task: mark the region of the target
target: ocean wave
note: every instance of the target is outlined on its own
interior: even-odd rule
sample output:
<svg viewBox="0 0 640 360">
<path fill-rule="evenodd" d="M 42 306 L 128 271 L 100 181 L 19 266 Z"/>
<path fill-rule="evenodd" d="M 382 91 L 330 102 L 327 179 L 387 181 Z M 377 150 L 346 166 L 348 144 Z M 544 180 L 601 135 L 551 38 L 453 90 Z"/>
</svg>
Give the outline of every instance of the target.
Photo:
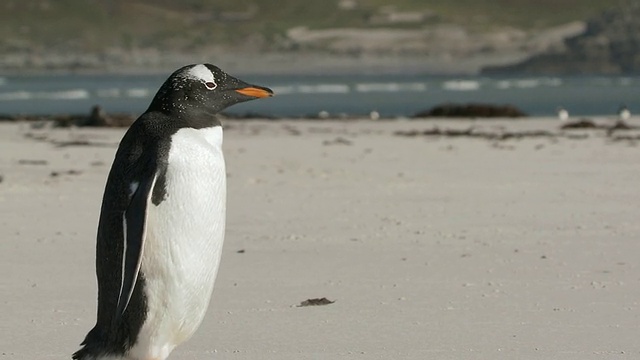
<svg viewBox="0 0 640 360">
<path fill-rule="evenodd" d="M 623 86 L 629 86 L 633 84 L 633 79 L 628 77 L 625 77 L 618 79 L 618 85 Z"/>
<path fill-rule="evenodd" d="M 610 87 L 614 85 L 614 81 L 615 81 L 613 78 L 597 77 L 595 78 L 594 78 L 589 81 L 589 85 L 593 86 L 602 87 Z"/>
<path fill-rule="evenodd" d="M 477 91 L 480 87 L 480 82 L 473 80 L 449 80 L 451 81 L 446 81 L 442 84 L 442 88 L 446 90 L 455 91 Z"/>
<path fill-rule="evenodd" d="M 24 100 L 28 100 L 33 98 L 33 94 L 31 92 L 23 91 L 15 91 L 13 92 L 8 92 L 0 93 L 0 101 L 7 101 Z"/>
<path fill-rule="evenodd" d="M 555 87 L 563 85 L 563 80 L 559 78 L 544 78 L 542 81 L 544 85 L 548 86 Z"/>
<path fill-rule="evenodd" d="M 542 86 L 555 87 L 562 85 L 562 80 L 558 78 L 542 78 L 538 79 L 530 78 L 526 78 L 524 79 L 515 79 L 501 80 L 496 82 L 495 86 L 499 89 L 509 89 L 513 88 L 522 89 L 529 89 L 538 87 Z"/>
<path fill-rule="evenodd" d="M 295 93 L 295 86 L 272 86 L 271 88 L 276 95 L 282 95 L 291 94 Z"/>
<path fill-rule="evenodd" d="M 125 93 L 127 97 L 134 98 L 141 98 L 150 97 L 151 93 L 152 92 L 148 89 L 144 88 L 130 88 L 132 89 L 127 89 Z"/>
<path fill-rule="evenodd" d="M 91 97 L 88 91 L 84 89 L 73 89 L 71 90 L 60 91 L 41 93 L 36 93 L 37 98 L 57 100 L 70 100 L 87 99 Z"/>
<path fill-rule="evenodd" d="M 517 88 L 522 89 L 535 88 L 541 85 L 541 81 L 538 79 L 516 79 L 512 80 L 501 80 L 496 83 L 496 87 L 499 89 L 504 89 Z"/>
<path fill-rule="evenodd" d="M 296 86 L 297 92 L 302 93 L 349 93 L 350 89 L 348 85 L 344 84 L 319 84 L 317 85 L 300 85 Z"/>
<path fill-rule="evenodd" d="M 55 100 L 74 100 L 91 98 L 88 91 L 83 89 L 74 89 L 70 90 L 49 92 L 40 92 L 18 91 L 0 93 L 0 101 L 5 101 L 28 100 L 34 99 Z"/>
<path fill-rule="evenodd" d="M 376 92 L 398 92 L 407 91 L 414 92 L 427 90 L 427 85 L 423 83 L 402 83 L 393 82 L 389 83 L 359 83 L 352 86 L 348 84 L 303 84 L 293 85 L 273 86 L 271 87 L 275 94 L 279 95 L 298 94 L 347 94 L 353 91 L 361 93 Z"/>
<path fill-rule="evenodd" d="M 421 91 L 427 91 L 427 85 L 423 83 L 400 83 L 392 82 L 390 83 L 362 83 L 356 84 L 355 89 L 358 92 L 395 92 L 408 91 L 412 92 Z"/>
<path fill-rule="evenodd" d="M 299 84 L 297 85 L 273 86 L 271 88 L 276 95 L 301 94 L 342 94 L 349 93 L 351 90 L 349 86 L 345 84 L 316 84 L 312 85 L 308 84 Z"/>
<path fill-rule="evenodd" d="M 121 96 L 121 90 L 117 88 L 109 88 L 107 89 L 98 89 L 96 93 L 98 97 L 103 98 L 117 98 Z"/>
</svg>

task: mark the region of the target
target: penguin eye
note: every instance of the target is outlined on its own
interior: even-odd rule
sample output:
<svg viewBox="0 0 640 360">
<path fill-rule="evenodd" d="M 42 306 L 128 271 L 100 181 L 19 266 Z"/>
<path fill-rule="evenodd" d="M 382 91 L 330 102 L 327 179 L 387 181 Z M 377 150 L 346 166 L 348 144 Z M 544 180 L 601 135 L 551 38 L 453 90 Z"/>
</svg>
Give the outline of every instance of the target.
<svg viewBox="0 0 640 360">
<path fill-rule="evenodd" d="M 207 89 L 212 90 L 216 88 L 217 87 L 216 83 L 212 82 L 205 82 L 205 85 Z"/>
</svg>

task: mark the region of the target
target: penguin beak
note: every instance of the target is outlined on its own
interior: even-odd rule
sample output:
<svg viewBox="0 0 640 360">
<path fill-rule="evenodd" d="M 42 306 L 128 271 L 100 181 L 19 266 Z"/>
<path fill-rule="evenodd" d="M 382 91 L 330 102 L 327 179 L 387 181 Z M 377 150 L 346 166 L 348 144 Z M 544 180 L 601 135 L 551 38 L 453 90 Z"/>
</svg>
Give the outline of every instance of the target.
<svg viewBox="0 0 640 360">
<path fill-rule="evenodd" d="M 254 85 L 238 89 L 235 89 L 235 91 L 243 95 L 256 98 L 261 98 L 270 97 L 274 95 L 272 90 L 268 88 Z"/>
</svg>

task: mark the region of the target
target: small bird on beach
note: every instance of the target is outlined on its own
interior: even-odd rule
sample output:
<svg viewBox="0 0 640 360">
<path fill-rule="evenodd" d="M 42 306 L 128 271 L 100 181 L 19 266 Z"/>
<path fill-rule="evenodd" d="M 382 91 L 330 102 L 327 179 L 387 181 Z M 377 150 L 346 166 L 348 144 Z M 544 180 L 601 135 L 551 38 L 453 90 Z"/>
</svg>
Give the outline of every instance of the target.
<svg viewBox="0 0 640 360">
<path fill-rule="evenodd" d="M 621 121 L 625 121 L 629 120 L 631 116 L 631 112 L 630 111 L 626 106 L 627 105 L 622 104 L 618 110 L 618 120 Z"/>
<path fill-rule="evenodd" d="M 106 183 L 97 234 L 96 269 L 98 284 L 97 323 L 82 342 L 83 347 L 72 356 L 75 360 L 165 360 L 176 346 L 190 338 L 199 326 L 207 310 L 219 265 L 225 230 L 226 198 L 226 173 L 222 149 L 223 131 L 216 113 L 232 105 L 245 101 L 272 96 L 273 92 L 268 88 L 248 84 L 227 74 L 211 63 L 184 66 L 171 74 L 158 91 L 147 110 L 131 126 L 121 141 Z"/>
<path fill-rule="evenodd" d="M 565 109 L 563 107 L 559 107 L 556 109 L 557 113 L 558 119 L 563 122 L 567 121 L 569 118 L 569 112 Z"/>
</svg>

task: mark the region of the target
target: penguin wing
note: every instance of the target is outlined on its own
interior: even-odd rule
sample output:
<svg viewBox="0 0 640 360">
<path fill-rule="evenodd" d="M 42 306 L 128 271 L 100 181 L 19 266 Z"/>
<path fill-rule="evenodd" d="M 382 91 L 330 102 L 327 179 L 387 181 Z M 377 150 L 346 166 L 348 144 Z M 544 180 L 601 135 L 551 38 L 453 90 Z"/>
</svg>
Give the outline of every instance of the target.
<svg viewBox="0 0 640 360">
<path fill-rule="evenodd" d="M 122 216 L 123 240 L 122 276 L 120 290 L 118 299 L 116 317 L 122 316 L 128 305 L 132 295 L 140 269 L 146 232 L 147 207 L 151 199 L 152 191 L 157 177 L 157 173 L 143 179 L 139 182 L 132 182 L 130 185 L 131 195 L 129 204 Z"/>
</svg>

